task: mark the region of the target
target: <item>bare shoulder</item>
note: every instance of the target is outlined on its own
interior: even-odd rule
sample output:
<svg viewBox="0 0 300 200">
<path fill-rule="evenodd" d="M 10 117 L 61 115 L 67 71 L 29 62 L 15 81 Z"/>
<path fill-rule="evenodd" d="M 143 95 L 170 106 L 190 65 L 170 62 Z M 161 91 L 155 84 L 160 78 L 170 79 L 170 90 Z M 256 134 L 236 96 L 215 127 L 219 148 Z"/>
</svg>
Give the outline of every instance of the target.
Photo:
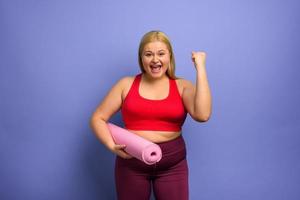
<svg viewBox="0 0 300 200">
<path fill-rule="evenodd" d="M 135 76 L 125 76 L 123 77 L 122 77 L 119 79 L 117 84 L 121 87 L 123 87 L 127 85 L 127 84 L 131 82 L 132 79 L 133 81 L 134 77 Z"/>
<path fill-rule="evenodd" d="M 119 85 L 122 89 L 122 99 L 124 100 L 128 93 L 130 89 L 131 85 L 132 85 L 135 78 L 135 76 L 126 76 L 124 77 L 123 77 L 118 81 Z"/>
<path fill-rule="evenodd" d="M 177 81 L 176 82 L 179 90 L 183 90 L 182 91 L 187 88 L 192 88 L 194 85 L 192 82 L 183 78 L 179 78 L 175 80 Z"/>
</svg>

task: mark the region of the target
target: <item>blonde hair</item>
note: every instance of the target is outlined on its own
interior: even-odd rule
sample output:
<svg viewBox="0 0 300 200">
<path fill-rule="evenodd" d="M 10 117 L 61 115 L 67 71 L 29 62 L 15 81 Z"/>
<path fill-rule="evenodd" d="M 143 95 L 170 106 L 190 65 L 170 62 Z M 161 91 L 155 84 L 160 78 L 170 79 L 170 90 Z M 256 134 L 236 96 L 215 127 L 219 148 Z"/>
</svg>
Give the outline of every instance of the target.
<svg viewBox="0 0 300 200">
<path fill-rule="evenodd" d="M 144 74 L 145 72 L 142 62 L 142 55 L 145 45 L 151 42 L 159 41 L 164 43 L 167 47 L 169 51 L 170 55 L 170 65 L 167 70 L 167 76 L 172 79 L 177 79 L 179 78 L 175 76 L 175 60 L 173 51 L 171 43 L 167 35 L 161 31 L 155 30 L 156 31 L 151 31 L 145 34 L 142 38 L 140 42 L 138 54 L 138 58 L 140 69 Z"/>
</svg>

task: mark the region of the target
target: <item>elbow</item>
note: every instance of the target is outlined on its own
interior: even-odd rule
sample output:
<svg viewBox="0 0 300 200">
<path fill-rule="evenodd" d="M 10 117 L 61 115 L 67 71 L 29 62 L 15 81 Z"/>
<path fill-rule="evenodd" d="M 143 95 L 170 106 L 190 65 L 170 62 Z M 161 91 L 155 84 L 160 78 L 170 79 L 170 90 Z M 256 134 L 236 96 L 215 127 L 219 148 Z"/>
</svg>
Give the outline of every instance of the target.
<svg viewBox="0 0 300 200">
<path fill-rule="evenodd" d="M 210 119 L 208 118 L 200 117 L 202 118 L 196 118 L 195 120 L 198 122 L 203 122 L 201 123 L 206 122 Z"/>
<path fill-rule="evenodd" d="M 193 119 L 198 122 L 207 122 L 210 118 L 211 115 L 209 114 L 203 115 L 205 114 L 198 116 L 193 117 L 195 118 Z"/>
<path fill-rule="evenodd" d="M 208 107 L 203 107 L 198 109 L 194 109 L 192 115 L 194 120 L 198 122 L 206 122 L 210 119 L 212 111 L 212 110 L 211 106 L 206 106 Z"/>
<path fill-rule="evenodd" d="M 90 117 L 89 121 L 89 125 L 92 130 L 93 128 L 98 123 L 105 122 L 105 120 L 98 116 L 94 114 Z"/>
<path fill-rule="evenodd" d="M 96 117 L 95 116 L 91 116 L 89 120 L 89 126 L 92 130 L 94 126 L 94 125 L 97 121 Z"/>
</svg>

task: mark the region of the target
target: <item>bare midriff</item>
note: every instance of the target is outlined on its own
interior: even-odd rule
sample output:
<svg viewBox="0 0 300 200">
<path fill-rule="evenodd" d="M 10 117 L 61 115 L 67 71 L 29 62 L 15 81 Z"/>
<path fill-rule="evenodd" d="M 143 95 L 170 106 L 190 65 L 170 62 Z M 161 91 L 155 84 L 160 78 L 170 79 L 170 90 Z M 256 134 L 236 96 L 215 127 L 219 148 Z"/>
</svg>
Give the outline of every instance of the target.
<svg viewBox="0 0 300 200">
<path fill-rule="evenodd" d="M 132 130 L 128 129 L 128 131 L 132 132 L 152 142 L 157 143 L 169 141 L 174 139 L 181 135 L 181 131 L 177 132 L 171 131 L 147 131 L 141 130 L 143 131 L 137 130 Z"/>
</svg>

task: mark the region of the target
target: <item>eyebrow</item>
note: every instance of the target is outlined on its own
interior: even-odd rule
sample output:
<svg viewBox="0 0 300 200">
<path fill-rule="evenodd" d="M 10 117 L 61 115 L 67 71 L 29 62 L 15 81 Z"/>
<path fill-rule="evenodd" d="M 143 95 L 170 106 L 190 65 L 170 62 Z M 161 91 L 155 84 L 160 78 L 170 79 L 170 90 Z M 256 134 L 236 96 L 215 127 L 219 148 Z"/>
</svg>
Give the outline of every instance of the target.
<svg viewBox="0 0 300 200">
<path fill-rule="evenodd" d="M 148 50 L 143 53 L 149 52 L 152 53 L 152 51 Z M 163 49 L 159 50 L 158 51 L 158 52 L 162 51 L 166 51 Z"/>
</svg>

